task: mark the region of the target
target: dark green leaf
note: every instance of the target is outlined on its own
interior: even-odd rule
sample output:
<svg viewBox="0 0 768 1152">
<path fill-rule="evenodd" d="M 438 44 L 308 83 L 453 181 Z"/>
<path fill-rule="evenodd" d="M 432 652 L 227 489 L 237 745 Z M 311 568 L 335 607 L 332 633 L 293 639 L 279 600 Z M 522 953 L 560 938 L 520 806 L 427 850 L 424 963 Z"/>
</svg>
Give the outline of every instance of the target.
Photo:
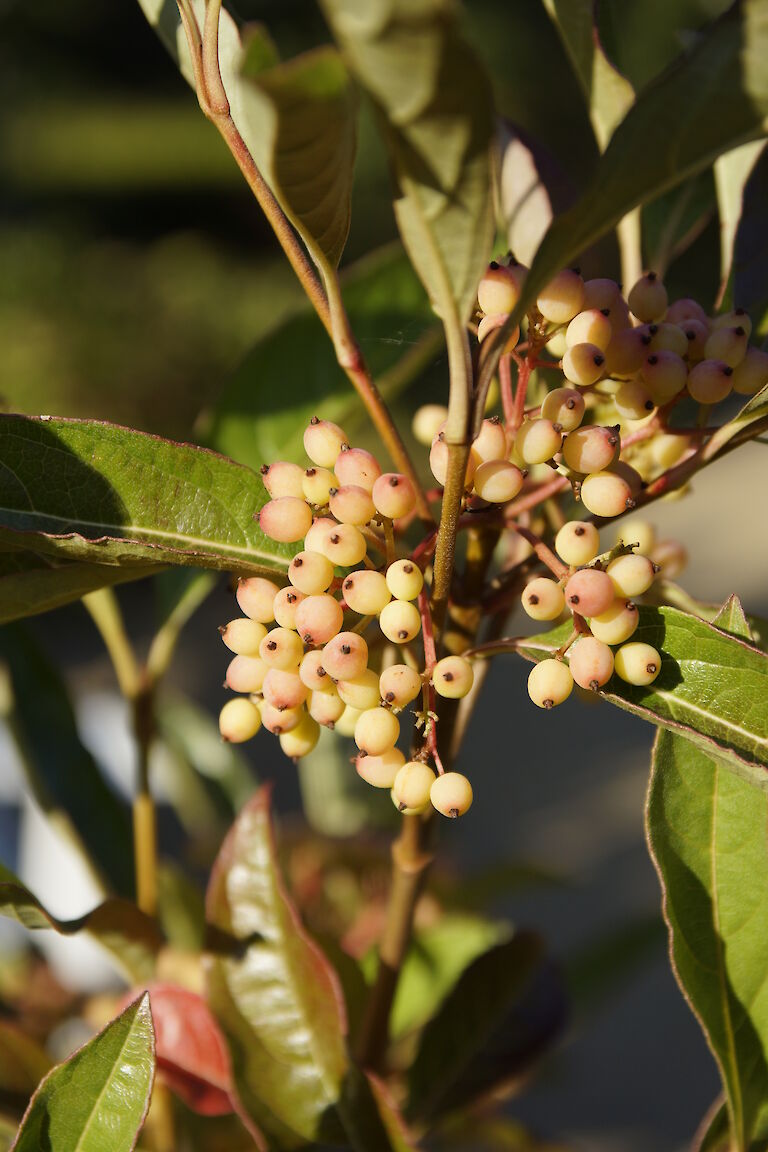
<svg viewBox="0 0 768 1152">
<path fill-rule="evenodd" d="M 148 994 L 131 1005 L 98 1035 L 45 1078 L 32 1098 L 13 1146 L 14 1152 L 132 1152 L 147 1114 L 155 1069 L 154 1039 Z"/>
<path fill-rule="evenodd" d="M 721 261 L 721 278 L 722 290 L 725 294 L 724 305 L 730 308 L 733 296 L 733 284 L 729 282 L 733 276 L 736 238 L 742 212 L 744 188 L 764 148 L 764 142 L 757 140 L 732 150 L 719 157 L 714 165 L 714 175 L 720 219 Z"/>
<path fill-rule="evenodd" d="M 0 864 L 0 914 L 15 920 L 31 931 L 53 929 L 62 935 L 73 935 L 85 931 L 107 950 L 132 981 L 139 982 L 153 976 L 157 954 L 163 945 L 163 939 L 156 921 L 144 914 L 131 902 L 115 898 L 107 900 L 90 912 L 74 920 L 62 921 L 52 916 L 29 890 L 7 869 Z"/>
<path fill-rule="evenodd" d="M 57 670 L 30 633 L 22 625 L 10 625 L 0 630 L 0 662 L 5 665 L 8 678 L 8 697 L 4 711 L 20 753 L 28 787 L 45 813 L 65 822 L 69 833 L 82 848 L 88 862 L 113 890 L 126 897 L 133 894 L 133 842 L 128 808 L 107 784 L 94 758 L 81 742 L 67 689 Z"/>
<path fill-rule="evenodd" d="M 667 0 L 653 9 L 653 19 L 648 19 L 648 7 L 641 5 L 629 5 L 623 0 L 601 0 L 597 7 L 599 33 L 609 55 L 638 92 L 677 59 L 682 50 L 690 46 L 699 30 L 706 24 L 722 15 L 731 4 L 733 0 Z"/>
<path fill-rule="evenodd" d="M 127 567 L 117 568 L 104 565 L 62 561 L 25 551 L 11 550 L 0 552 L 0 624 L 49 611 L 76 600 L 88 593 L 104 586 L 128 581 L 146 576 L 146 571 L 141 568 L 134 569 Z"/>
<path fill-rule="evenodd" d="M 765 268 L 768 261 L 768 230 L 766 223 L 765 203 L 768 198 L 768 148 L 764 147 L 753 166 L 742 191 L 741 210 L 735 238 L 732 273 L 732 301 L 735 306 L 746 308 L 753 320 L 753 339 L 764 340 L 768 333 L 768 289 L 766 285 Z"/>
<path fill-rule="evenodd" d="M 438 313 L 452 326 L 465 324 L 476 300 L 477 283 L 489 257 L 494 233 L 492 192 L 494 131 L 493 103 L 487 77 L 460 34 L 453 5 L 444 0 L 423 0 L 415 9 L 390 0 L 365 9 L 347 0 L 323 0 L 323 9 L 356 79 L 372 98 L 381 115 L 397 187 L 396 214 L 403 241 Z"/>
<path fill-rule="evenodd" d="M 697 240 L 717 212 L 717 205 L 712 171 L 706 171 L 684 182 L 643 206 L 642 213 L 643 248 L 646 266 L 655 270 L 663 276 L 671 264 Z"/>
<path fill-rule="evenodd" d="M 15 546 L 26 545 L 44 553 L 108 564 L 177 564 L 255 572 L 284 571 L 294 548 L 267 540 L 254 518 L 268 498 L 260 478 L 250 470 L 205 449 L 177 443 L 103 422 L 0 415 L 0 453 L 4 466 L 0 481 L 0 538 Z"/>
</svg>

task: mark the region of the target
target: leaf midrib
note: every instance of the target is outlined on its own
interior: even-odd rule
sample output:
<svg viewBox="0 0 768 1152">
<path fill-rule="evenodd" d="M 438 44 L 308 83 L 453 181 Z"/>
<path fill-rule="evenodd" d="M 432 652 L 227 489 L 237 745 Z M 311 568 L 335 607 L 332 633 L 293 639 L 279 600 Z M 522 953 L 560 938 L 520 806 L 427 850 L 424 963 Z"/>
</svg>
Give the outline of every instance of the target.
<svg viewBox="0 0 768 1152">
<path fill-rule="evenodd" d="M 121 1047 L 117 1059 L 113 1061 L 111 1070 L 96 1100 L 92 1109 L 88 1120 L 82 1131 L 77 1143 L 73 1148 L 73 1152 L 80 1152 L 83 1147 L 83 1143 L 88 1133 L 99 1106 L 104 1096 L 111 1084 L 114 1078 L 114 1067 L 122 1057 L 130 1039 L 132 1038 L 138 1015 L 138 1012 L 132 1021 L 125 1039 Z"/>
</svg>

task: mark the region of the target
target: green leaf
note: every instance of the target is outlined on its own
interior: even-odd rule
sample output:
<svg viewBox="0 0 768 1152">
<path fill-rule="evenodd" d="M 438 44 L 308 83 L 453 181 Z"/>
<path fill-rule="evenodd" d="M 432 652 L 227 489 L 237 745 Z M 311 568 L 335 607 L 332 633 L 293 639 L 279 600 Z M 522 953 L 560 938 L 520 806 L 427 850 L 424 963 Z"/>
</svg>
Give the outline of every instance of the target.
<svg viewBox="0 0 768 1152">
<path fill-rule="evenodd" d="M 107 900 L 85 915 L 71 921 L 62 921 L 52 916 L 30 891 L 4 866 L 0 865 L 0 914 L 15 920 L 31 931 L 52 929 L 63 935 L 75 935 L 82 931 L 86 932 L 108 951 L 113 959 L 132 981 L 137 982 L 150 978 L 154 972 L 156 958 L 164 942 L 156 921 L 142 912 L 131 902 L 116 898 Z"/>
<path fill-rule="evenodd" d="M 662 654 L 662 666 L 658 678 L 647 688 L 629 686 L 614 675 L 608 691 L 601 692 L 601 697 L 647 720 L 686 737 L 708 752 L 720 756 L 731 771 L 768 792 L 768 658 L 764 653 L 707 622 L 672 607 L 640 608 L 640 623 L 632 639 L 649 643 Z M 535 661 L 557 650 L 570 633 L 571 623 L 566 623 L 548 633 L 522 641 L 522 653 Z"/>
<path fill-rule="evenodd" d="M 728 307 L 732 298 L 732 284 L 728 285 L 733 272 L 735 242 L 742 209 L 744 187 L 764 147 L 764 142 L 757 140 L 732 150 L 719 157 L 714 163 L 714 175 L 720 219 L 721 269 L 721 291 L 725 294 L 726 288 L 730 288 L 725 302 Z"/>
<path fill-rule="evenodd" d="M 304 461 L 301 427 L 315 414 L 341 424 L 350 436 L 366 426 L 367 417 L 359 400 L 337 362 L 333 348 L 311 309 L 307 307 L 258 341 L 225 390 L 214 411 L 207 439 L 212 447 L 252 467 L 278 459 Z M 389 400 L 434 356 L 436 325 L 424 291 L 399 245 L 389 245 L 353 265 L 343 278 L 345 304 L 353 329 L 384 398 Z"/>
<path fill-rule="evenodd" d="M 654 269 L 663 276 L 671 264 L 695 243 L 717 212 L 716 196 L 712 170 L 706 170 L 675 187 L 643 206 L 642 213 L 643 246 L 646 266 Z"/>
<path fill-rule="evenodd" d="M 5 672 L 5 697 L 0 708 L 17 745 L 28 788 L 48 817 L 61 826 L 80 848 L 89 867 L 118 894 L 128 897 L 133 895 L 133 843 L 129 810 L 126 805 L 110 788 L 94 758 L 81 742 L 67 688 L 59 673 L 30 632 L 20 625 L 10 625 L 0 630 L 0 673 Z"/>
<path fill-rule="evenodd" d="M 77 600 L 88 593 L 102 587 L 143 577 L 147 572 L 141 568 L 115 568 L 104 565 L 62 561 L 25 551 L 10 550 L 0 552 L 0 624 L 49 611 Z"/>
<path fill-rule="evenodd" d="M 730 1134 L 727 1108 L 724 1104 L 716 1103 L 705 1118 L 693 1141 L 692 1152 L 728 1152 Z"/>
<path fill-rule="evenodd" d="M 549 279 L 619 222 L 631 209 L 711 165 L 721 153 L 765 134 L 768 123 L 768 78 L 762 63 L 768 50 L 768 10 L 762 0 L 745 0 L 730 7 L 723 17 L 708 26 L 680 58 L 644 89 L 615 131 L 590 184 L 576 205 L 553 224 L 536 255 L 518 310 L 519 314 Z M 664 146 L 649 149 L 648 141 L 656 137 L 660 123 L 665 125 Z M 722 92 L 730 94 L 724 102 Z"/>
<path fill-rule="evenodd" d="M 154 1039 L 148 994 L 144 994 L 94 1038 L 45 1078 L 32 1098 L 13 1146 L 14 1152 L 132 1152 L 147 1114 L 155 1069 Z"/>
<path fill-rule="evenodd" d="M 750 314 L 753 324 L 753 341 L 764 341 L 768 333 L 768 291 L 764 271 L 768 257 L 768 231 L 766 224 L 765 204 L 768 197 L 768 148 L 764 147 L 753 166 L 742 191 L 741 210 L 735 240 L 732 273 L 732 296 L 734 305 L 745 308 Z"/>
<path fill-rule="evenodd" d="M 478 281 L 490 255 L 494 232 L 492 185 L 494 162 L 494 113 L 489 83 L 478 61 L 461 37 L 453 5 L 446 0 L 421 0 L 415 8 L 392 0 L 381 0 L 363 10 L 351 0 L 323 0 L 322 7 L 354 76 L 371 97 L 381 116 L 397 189 L 395 211 L 403 241 L 435 307 L 446 323 L 464 325 L 474 305 Z"/>
<path fill-rule="evenodd" d="M 250 470 L 198 446 L 177 443 L 104 422 L 0 415 L 0 457 L 4 464 L 0 479 L 0 540 L 48 554 L 112 565 L 158 565 L 175 564 L 255 572 L 285 571 L 294 547 L 270 542 L 260 530 L 256 516 L 268 497 L 259 477 Z"/>
</svg>

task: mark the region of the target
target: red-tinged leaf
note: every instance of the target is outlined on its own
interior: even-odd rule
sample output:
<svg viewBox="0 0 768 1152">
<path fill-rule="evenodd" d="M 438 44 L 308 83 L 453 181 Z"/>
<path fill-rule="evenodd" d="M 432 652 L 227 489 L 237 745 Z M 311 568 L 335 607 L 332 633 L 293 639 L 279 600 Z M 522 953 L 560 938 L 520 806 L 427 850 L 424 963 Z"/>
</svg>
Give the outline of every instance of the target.
<svg viewBox="0 0 768 1152">
<path fill-rule="evenodd" d="M 381 1119 L 393 1152 L 418 1152 L 420 1147 L 407 1125 L 384 1081 L 371 1073 L 367 1073 L 367 1079 Z"/>
</svg>

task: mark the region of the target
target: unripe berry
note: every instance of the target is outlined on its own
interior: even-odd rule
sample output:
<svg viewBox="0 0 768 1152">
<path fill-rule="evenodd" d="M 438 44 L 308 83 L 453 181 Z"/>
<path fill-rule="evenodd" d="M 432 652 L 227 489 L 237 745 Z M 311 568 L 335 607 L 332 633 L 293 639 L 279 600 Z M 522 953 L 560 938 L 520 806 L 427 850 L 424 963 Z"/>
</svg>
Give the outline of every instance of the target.
<svg viewBox="0 0 768 1152">
<path fill-rule="evenodd" d="M 303 496 L 308 503 L 322 508 L 328 504 L 331 490 L 337 488 L 338 480 L 335 474 L 328 469 L 319 467 L 310 467 L 305 471 L 303 483 Z"/>
<path fill-rule="evenodd" d="M 367 550 L 366 539 L 357 527 L 347 524 L 339 524 L 329 529 L 321 539 L 317 547 L 331 562 L 334 566 L 353 567 L 362 562 Z"/>
<path fill-rule="evenodd" d="M 650 337 L 639 329 L 627 328 L 613 332 L 612 339 L 605 351 L 605 362 L 604 371 L 610 376 L 624 377 L 631 376 L 639 370 L 648 351 L 650 343 Z"/>
<path fill-rule="evenodd" d="M 253 657 L 258 656 L 260 642 L 266 634 L 266 629 L 263 624 L 248 618 L 240 618 L 229 622 L 221 631 L 222 640 L 232 653 Z"/>
<path fill-rule="evenodd" d="M 752 322 L 746 310 L 742 308 L 738 308 L 728 312 L 712 318 L 711 323 L 712 329 L 727 328 L 738 326 L 744 327 L 748 338 L 751 334 L 752 328 Z"/>
<path fill-rule="evenodd" d="M 524 422 L 519 429 L 515 438 L 515 449 L 524 462 L 531 464 L 543 463 L 553 457 L 560 449 L 562 442 L 562 434 L 551 421 L 544 419 L 535 419 Z"/>
<path fill-rule="evenodd" d="M 328 516 L 316 518 L 306 535 L 304 540 L 305 550 L 313 552 L 318 552 L 324 555 L 324 543 L 330 531 L 337 529 L 337 522 L 332 518 Z"/>
<path fill-rule="evenodd" d="M 449 464 L 450 452 L 448 444 L 438 437 L 433 442 L 431 446 L 429 460 L 430 469 L 438 484 L 443 486 L 446 480 Z M 465 481 L 467 488 L 471 485 L 477 465 L 477 458 L 470 452 L 465 474 Z"/>
<path fill-rule="evenodd" d="M 596 426 L 582 426 L 567 435 L 563 443 L 563 458 L 567 466 L 577 472 L 586 473 L 601 471 L 609 467 L 617 457 L 620 450 L 620 439 L 617 428 L 607 428 Z"/>
<path fill-rule="evenodd" d="M 582 615 L 588 617 L 599 615 L 607 610 L 613 602 L 615 593 L 613 584 L 607 573 L 596 568 L 586 568 L 578 571 L 571 576 L 565 587 L 565 599 L 568 607 Z"/>
<path fill-rule="evenodd" d="M 547 338 L 546 349 L 554 359 L 562 359 L 567 349 L 564 329 L 558 329 Z"/>
<path fill-rule="evenodd" d="M 595 526 L 589 522 L 569 521 L 559 530 L 555 539 L 555 548 L 557 553 L 567 565 L 577 567 L 589 563 L 599 554 L 599 533 Z"/>
<path fill-rule="evenodd" d="M 386 637 L 394 643 L 406 643 L 415 638 L 421 629 L 421 619 L 418 609 L 413 603 L 400 600 L 392 600 L 382 611 L 379 618 L 380 629 Z"/>
<path fill-rule="evenodd" d="M 670 351 L 682 358 L 687 356 L 689 348 L 688 341 L 682 329 L 676 325 L 669 323 L 662 323 L 650 326 L 656 330 L 651 333 L 651 341 L 650 348 L 652 352 L 662 351 Z"/>
<path fill-rule="evenodd" d="M 313 596 L 307 596 L 299 605 L 296 614 L 296 629 L 305 644 L 315 647 L 325 644 L 340 632 L 343 625 L 343 611 L 339 602 L 331 594 L 323 593 Z"/>
<path fill-rule="evenodd" d="M 267 537 L 277 542 L 292 543 L 303 539 L 312 525 L 312 512 L 309 506 L 304 500 L 293 497 L 282 497 L 270 501 L 263 507 L 259 515 L 260 528 Z"/>
<path fill-rule="evenodd" d="M 506 430 L 497 417 L 483 420 L 479 434 L 472 443 L 472 451 L 479 462 L 501 459 L 505 458 L 507 450 L 507 437 Z"/>
<path fill-rule="evenodd" d="M 663 283 L 654 272 L 648 272 L 637 281 L 630 291 L 627 300 L 630 310 L 641 323 L 645 323 L 660 319 L 666 312 L 668 300 L 667 293 Z"/>
<path fill-rule="evenodd" d="M 334 423 L 313 417 L 309 425 L 304 432 L 303 440 L 305 451 L 312 463 L 322 468 L 333 469 L 339 454 L 347 442 L 347 438 L 343 430 Z"/>
<path fill-rule="evenodd" d="M 366 669 L 359 676 L 349 680 L 338 680 L 337 685 L 337 693 L 344 704 L 349 705 L 361 711 L 369 710 L 378 706 L 380 701 L 379 676 L 371 669 Z"/>
<path fill-rule="evenodd" d="M 480 465 L 474 475 L 474 489 L 478 496 L 490 503 L 504 503 L 516 497 L 522 489 L 524 480 L 523 474 L 516 465 L 505 460 L 490 460 Z"/>
<path fill-rule="evenodd" d="M 346 705 L 335 692 L 315 691 L 310 694 L 308 708 L 309 713 L 316 722 L 325 727 L 334 728 L 344 712 Z"/>
<path fill-rule="evenodd" d="M 331 677 L 323 666 L 323 651 L 310 651 L 305 654 L 300 663 L 298 671 L 299 677 L 308 689 L 313 692 L 319 691 L 335 693 L 335 688 Z"/>
<path fill-rule="evenodd" d="M 556 619 L 565 609 L 565 600 L 563 591 L 559 584 L 550 578 L 539 577 L 529 582 L 522 595 L 522 604 L 525 611 L 531 618 L 540 621 L 547 621 Z"/>
<path fill-rule="evenodd" d="M 273 606 L 275 597 L 279 590 L 279 586 L 273 582 L 261 577 L 239 579 L 236 594 L 237 602 L 242 611 L 250 618 L 265 624 L 270 623 L 274 620 Z"/>
<path fill-rule="evenodd" d="M 285 497 L 303 498 L 303 486 L 304 470 L 297 464 L 284 461 L 278 461 L 270 465 L 262 467 L 261 472 L 263 483 L 270 496 L 274 499 Z"/>
<path fill-rule="evenodd" d="M 251 657 L 238 655 L 229 663 L 225 678 L 225 685 L 232 690 L 241 693 L 257 693 L 261 691 L 268 667 L 263 660 L 257 657 Z"/>
<path fill-rule="evenodd" d="M 612 335 L 612 326 L 609 319 L 602 310 L 590 309 L 577 314 L 571 321 L 566 331 L 566 345 L 569 349 L 581 344 L 589 344 L 595 346 L 604 352 L 610 343 Z"/>
<path fill-rule="evenodd" d="M 459 655 L 451 655 L 443 658 L 435 664 L 432 673 L 432 683 L 438 695 L 450 699 L 459 699 L 467 695 L 473 686 L 474 674 L 471 662 Z"/>
<path fill-rule="evenodd" d="M 531 700 L 540 708 L 549 709 L 563 702 L 570 694 L 573 688 L 573 678 L 569 669 L 562 661 L 551 659 L 544 659 L 534 666 L 528 677 L 528 690 Z"/>
<path fill-rule="evenodd" d="M 584 415 L 585 407 L 585 402 L 582 394 L 573 388 L 558 388 L 547 394 L 541 406 L 541 416 L 560 426 L 564 432 L 571 432 L 580 425 Z"/>
<path fill-rule="evenodd" d="M 347 737 L 353 737 L 356 723 L 362 712 L 346 704 L 343 712 L 335 725 L 335 730 L 337 734 Z"/>
<path fill-rule="evenodd" d="M 687 565 L 688 559 L 688 552 L 678 540 L 663 540 L 655 544 L 650 554 L 652 560 L 661 570 L 661 576 L 666 580 L 674 580 L 680 575 Z"/>
<path fill-rule="evenodd" d="M 544 319 L 554 324 L 561 325 L 571 320 L 584 306 L 584 283 L 580 274 L 575 269 L 564 269 L 556 275 L 542 291 L 537 298 L 537 306 Z"/>
<path fill-rule="evenodd" d="M 639 613 L 635 604 L 631 601 L 616 599 L 607 611 L 591 618 L 590 623 L 590 628 L 594 636 L 605 643 L 612 645 L 624 643 L 635 631 L 639 623 Z"/>
<path fill-rule="evenodd" d="M 609 563 L 606 571 L 613 584 L 617 596 L 631 599 L 645 593 L 651 586 L 655 578 L 655 572 L 653 562 L 645 555 L 631 553 L 617 557 Z"/>
<path fill-rule="evenodd" d="M 693 367 L 688 377 L 688 392 L 695 401 L 702 404 L 708 404 L 719 403 L 729 395 L 732 389 L 733 368 L 721 361 L 705 359 Z"/>
<path fill-rule="evenodd" d="M 602 517 L 615 517 L 634 504 L 631 487 L 624 478 L 614 472 L 604 471 L 588 475 L 581 485 L 581 501 L 590 513 Z"/>
<path fill-rule="evenodd" d="M 643 478 L 637 470 L 625 461 L 620 459 L 611 466 L 610 471 L 626 482 L 630 492 L 632 505 L 635 498 L 640 492 L 643 486 Z"/>
<path fill-rule="evenodd" d="M 479 344 L 493 331 L 503 326 L 506 322 L 508 318 L 508 313 L 484 315 L 479 321 L 477 334 Z M 509 352 L 513 350 L 519 341 L 520 331 L 519 324 L 512 328 L 504 346 L 504 351 Z"/>
<path fill-rule="evenodd" d="M 743 360 L 748 346 L 748 334 L 744 326 L 739 325 L 734 327 L 719 327 L 714 329 L 707 340 L 704 349 L 704 356 L 708 359 L 720 360 L 735 369 Z"/>
<path fill-rule="evenodd" d="M 624 522 L 617 538 L 618 543 L 635 545 L 638 552 L 648 556 L 656 540 L 655 528 L 648 522 L 635 517 Z"/>
<path fill-rule="evenodd" d="M 642 378 L 655 402 L 660 405 L 666 404 L 683 390 L 688 378 L 688 370 L 684 360 L 673 352 L 659 351 L 647 356 L 641 370 Z"/>
<path fill-rule="evenodd" d="M 273 668 L 269 668 L 264 679 L 262 690 L 264 698 L 272 707 L 280 711 L 288 709 L 298 709 L 307 698 L 309 691 L 296 672 Z"/>
<path fill-rule="evenodd" d="M 588 386 L 595 383 L 604 372 L 606 360 L 604 352 L 595 345 L 588 343 L 581 343 L 568 348 L 563 358 L 563 373 L 570 382 L 582 386 Z"/>
<path fill-rule="evenodd" d="M 363 637 L 353 632 L 342 632 L 328 642 L 322 652 L 322 665 L 330 676 L 335 680 L 350 680 L 362 674 L 366 668 L 368 660 L 368 647 Z"/>
<path fill-rule="evenodd" d="M 435 778 L 430 788 L 430 800 L 434 808 L 444 816 L 454 819 L 466 813 L 472 805 L 473 799 L 473 792 L 469 780 L 462 774 L 455 772 L 448 772 Z"/>
<path fill-rule="evenodd" d="M 386 583 L 391 595 L 398 600 L 409 601 L 414 600 L 419 596 L 424 584 L 423 575 L 420 568 L 414 561 L 407 559 L 401 559 L 390 564 L 386 572 Z"/>
<path fill-rule="evenodd" d="M 418 672 L 404 664 L 396 664 L 384 670 L 381 674 L 379 681 L 380 698 L 392 707 L 400 709 L 405 707 L 420 695 L 422 687 L 422 682 Z"/>
<path fill-rule="evenodd" d="M 400 724 L 398 718 L 392 711 L 382 707 L 376 707 L 364 710 L 356 722 L 354 738 L 359 749 L 369 755 L 380 756 L 396 744 L 400 731 Z"/>
<path fill-rule="evenodd" d="M 686 321 L 693 320 L 708 326 L 708 320 L 705 311 L 698 302 L 690 298 L 682 298 L 670 304 L 665 319 L 670 323 L 677 324 L 682 326 Z"/>
<path fill-rule="evenodd" d="M 614 395 L 614 402 L 618 415 L 624 420 L 640 420 L 650 415 L 656 407 L 655 403 L 647 386 L 639 379 L 625 381 Z"/>
<path fill-rule="evenodd" d="M 656 649 L 645 643 L 633 641 L 622 646 L 615 654 L 615 670 L 622 680 L 636 686 L 646 686 L 652 683 L 658 675 L 661 667 L 661 657 Z"/>
<path fill-rule="evenodd" d="M 364 488 L 354 485 L 347 485 L 331 491 L 330 498 L 330 511 L 340 522 L 359 526 L 367 524 L 375 514 L 375 507 L 370 494 Z"/>
<path fill-rule="evenodd" d="M 686 339 L 687 349 L 685 355 L 690 365 L 696 363 L 704 358 L 704 350 L 709 334 L 709 329 L 706 323 L 690 318 L 679 326 Z"/>
<path fill-rule="evenodd" d="M 661 433 L 653 437 L 648 446 L 649 452 L 654 464 L 665 470 L 671 467 L 678 462 L 691 446 L 691 440 L 686 435 L 668 434 Z"/>
<path fill-rule="evenodd" d="M 260 645 L 260 657 L 268 667 L 273 667 L 289 670 L 297 669 L 304 653 L 304 648 L 300 637 L 291 630 L 279 627 L 267 633 Z"/>
<path fill-rule="evenodd" d="M 305 714 L 303 708 L 299 707 L 291 709 L 278 709 L 265 700 L 261 700 L 258 704 L 263 726 L 273 735 L 279 736 L 290 731 L 298 726 Z"/>
<path fill-rule="evenodd" d="M 478 302 L 481 309 L 484 313 L 494 315 L 512 312 L 519 300 L 521 283 L 518 275 L 513 268 L 504 266 L 492 261 L 480 282 L 478 288 Z"/>
<path fill-rule="evenodd" d="M 325 592 L 329 587 L 333 579 L 334 571 L 333 566 L 326 556 L 318 552 L 302 551 L 295 556 L 288 567 L 288 576 L 292 585 L 301 592 L 309 596 Z"/>
<path fill-rule="evenodd" d="M 428 404 L 420 407 L 414 415 L 411 428 L 415 441 L 424 446 L 429 446 L 444 425 L 448 415 L 448 410 L 444 405 Z"/>
<path fill-rule="evenodd" d="M 296 616 L 299 605 L 305 599 L 305 595 L 290 585 L 280 590 L 274 600 L 274 607 L 275 619 L 279 627 L 296 630 Z"/>
<path fill-rule="evenodd" d="M 393 784 L 393 799 L 400 811 L 418 811 L 426 807 L 430 800 L 430 791 L 435 779 L 435 773 L 428 765 L 420 761 L 407 761 L 398 771 Z"/>
<path fill-rule="evenodd" d="M 613 309 L 621 299 L 621 294 L 619 286 L 614 280 L 606 278 L 596 278 L 588 280 L 584 283 L 584 309 L 601 309 L 606 308 Z"/>
<path fill-rule="evenodd" d="M 343 580 L 342 591 L 346 603 L 350 609 L 363 616 L 368 615 L 378 615 L 390 600 L 390 592 L 385 578 L 382 573 L 370 570 L 363 570 L 352 573 Z"/>
<path fill-rule="evenodd" d="M 614 658 L 610 646 L 593 636 L 582 636 L 575 641 L 568 651 L 569 666 L 574 682 L 583 688 L 595 691 L 607 683 L 613 674 Z"/>
<path fill-rule="evenodd" d="M 334 470 L 340 485 L 353 485 L 361 488 L 370 493 L 375 482 L 381 474 L 381 468 L 375 457 L 369 451 L 359 448 L 351 448 L 342 451 L 335 462 Z"/>
<path fill-rule="evenodd" d="M 373 487 L 373 501 L 377 510 L 381 515 L 394 520 L 407 515 L 415 508 L 416 498 L 411 482 L 407 476 L 397 473 L 386 473 L 379 477 Z"/>
<path fill-rule="evenodd" d="M 223 707 L 219 716 L 219 728 L 222 739 L 227 742 L 236 743 L 244 742 L 256 735 L 262 724 L 261 717 L 258 709 L 251 701 L 243 698 L 229 700 Z"/>
<path fill-rule="evenodd" d="M 749 347 L 742 361 L 735 369 L 731 379 L 733 388 L 737 394 L 752 396 L 768 383 L 768 353 L 754 347 Z"/>
<path fill-rule="evenodd" d="M 364 755 L 358 756 L 355 762 L 357 771 L 361 778 L 373 787 L 382 788 L 392 788 L 398 773 L 404 764 L 405 760 L 403 753 L 397 748 L 390 748 L 380 755 Z"/>
<path fill-rule="evenodd" d="M 318 723 L 309 714 L 305 712 L 299 724 L 289 732 L 282 733 L 279 739 L 282 750 L 286 756 L 294 760 L 299 759 L 309 754 L 317 744 L 320 731 Z"/>
</svg>

